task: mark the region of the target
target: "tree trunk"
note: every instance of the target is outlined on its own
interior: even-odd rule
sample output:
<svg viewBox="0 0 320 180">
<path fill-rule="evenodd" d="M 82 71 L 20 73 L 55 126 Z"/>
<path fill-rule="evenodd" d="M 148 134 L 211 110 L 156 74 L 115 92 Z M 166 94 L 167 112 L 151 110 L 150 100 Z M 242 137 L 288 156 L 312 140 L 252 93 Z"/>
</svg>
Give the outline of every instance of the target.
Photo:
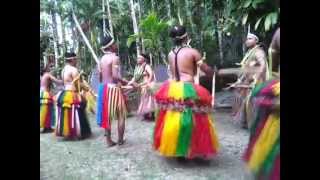
<svg viewBox="0 0 320 180">
<path fill-rule="evenodd" d="M 201 49 L 202 39 L 201 31 L 202 29 L 202 18 L 203 14 L 202 14 L 204 10 L 203 7 L 203 0 L 197 0 L 195 1 L 194 2 L 192 10 L 193 8 L 194 10 L 192 15 L 193 19 L 193 22 L 191 20 L 192 26 L 195 26 L 193 24 L 194 23 L 196 27 L 196 28 L 194 27 L 193 30 L 194 31 L 193 34 L 195 35 L 196 39 L 196 47 L 199 49 Z M 188 2 L 187 0 L 186 2 Z"/>
<path fill-rule="evenodd" d="M 63 55 L 65 51 L 66 53 L 67 48 L 66 39 L 65 26 L 63 24 L 64 19 L 62 19 L 61 15 L 60 17 L 61 21 L 61 25 L 62 39 L 63 53 L 62 53 Z"/>
<path fill-rule="evenodd" d="M 166 56 L 164 52 L 161 50 L 160 52 L 161 56 L 160 57 L 163 63 L 167 66 L 168 66 L 168 64 L 166 60 Z"/>
<path fill-rule="evenodd" d="M 171 0 L 166 0 L 167 8 L 168 12 L 167 10 L 167 17 L 170 19 L 172 15 L 171 10 Z"/>
<path fill-rule="evenodd" d="M 105 0 L 102 0 L 102 4 L 103 18 L 103 33 L 102 31 L 103 37 L 107 34 L 105 34 L 106 30 L 105 15 L 106 17 L 105 12 Z"/>
<path fill-rule="evenodd" d="M 221 11 L 223 7 L 223 3 L 222 1 L 212 0 L 212 11 L 214 19 L 213 21 L 215 28 L 215 33 L 217 41 L 217 44 L 219 49 L 219 53 L 220 65 L 222 65 L 224 60 L 223 50 L 222 45 L 223 44 L 222 39 L 222 29 L 221 25 L 219 21 L 222 15 L 222 13 Z"/>
<path fill-rule="evenodd" d="M 135 13 L 133 0 L 130 0 L 130 2 L 131 16 L 133 24 L 134 34 L 138 34 L 139 33 L 139 29 L 138 27 Z M 136 38 L 136 43 L 137 53 L 137 57 L 140 53 L 140 47 L 139 38 Z"/>
<path fill-rule="evenodd" d="M 151 0 L 152 10 L 153 11 L 155 11 L 155 4 L 154 0 Z"/>
<path fill-rule="evenodd" d="M 141 20 L 142 19 L 141 10 L 141 0 L 138 0 L 138 10 L 139 24 Z M 145 50 L 144 41 L 142 37 L 141 40 L 142 53 L 145 53 Z"/>
<path fill-rule="evenodd" d="M 58 59 L 59 55 L 58 48 L 58 34 L 57 27 L 56 14 L 54 10 L 51 10 L 50 13 L 52 20 L 52 28 L 53 38 L 54 48 L 55 64 L 56 69 L 58 66 Z"/>
<path fill-rule="evenodd" d="M 192 18 L 193 14 L 192 16 L 192 9 L 189 0 L 185 0 L 186 8 L 186 14 L 190 24 L 191 28 L 192 34 L 196 34 L 195 29 L 195 28 Z M 192 4 L 192 1 L 191 2 Z M 196 10 L 197 12 L 197 9 Z"/>
<path fill-rule="evenodd" d="M 112 37 L 114 37 L 113 27 L 112 22 L 111 12 L 110 9 L 109 0 L 106 0 L 106 2 L 108 14 L 109 29 Z"/>
<path fill-rule="evenodd" d="M 153 58 L 151 53 L 149 53 L 150 62 L 150 66 L 153 67 Z"/>
<path fill-rule="evenodd" d="M 222 65 L 224 60 L 223 50 L 222 45 L 222 32 L 220 28 L 218 28 L 218 36 L 219 50 L 220 61 L 220 65 Z"/>
<path fill-rule="evenodd" d="M 242 41 L 242 56 L 244 56 L 246 51 L 245 43 L 244 43 L 246 39 L 246 28 L 247 27 L 243 26 Z"/>
<path fill-rule="evenodd" d="M 178 11 L 177 14 L 179 22 L 179 25 L 183 25 L 183 21 L 181 17 L 181 11 L 180 2 L 181 1 L 177 0 L 177 4 L 176 5 L 178 10 L 176 11 Z"/>
<path fill-rule="evenodd" d="M 84 41 L 88 47 L 93 57 L 97 64 L 99 64 L 99 62 L 98 58 L 95 53 L 93 49 L 88 40 L 83 32 L 79 23 L 73 11 L 72 15 L 76 25 L 80 33 L 81 34 Z"/>
</svg>

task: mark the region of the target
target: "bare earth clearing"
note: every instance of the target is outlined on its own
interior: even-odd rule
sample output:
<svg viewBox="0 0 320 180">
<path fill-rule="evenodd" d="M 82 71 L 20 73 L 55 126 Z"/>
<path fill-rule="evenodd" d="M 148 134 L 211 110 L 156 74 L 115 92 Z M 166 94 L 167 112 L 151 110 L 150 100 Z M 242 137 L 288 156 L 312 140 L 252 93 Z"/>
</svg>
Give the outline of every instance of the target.
<svg viewBox="0 0 320 180">
<path fill-rule="evenodd" d="M 52 133 L 48 134 L 40 134 L 40 178 L 44 180 L 65 180 L 125 179 L 143 179 L 190 180 L 194 179 L 199 180 L 205 179 L 220 180 L 244 180 L 251 179 L 244 166 L 241 157 L 248 141 L 248 131 L 240 128 L 239 126 L 232 123 L 229 110 L 216 110 L 214 113 L 214 121 L 220 142 L 220 150 L 219 155 L 209 162 L 196 160 L 180 162 L 175 159 L 167 159 L 160 156 L 152 150 L 152 135 L 154 122 L 146 122 L 138 120 L 135 116 L 127 119 L 125 136 L 126 142 L 123 146 L 117 146 L 107 149 L 103 130 L 97 127 L 94 116 L 90 116 L 90 121 L 93 134 L 91 138 L 80 141 L 65 141 L 54 137 Z M 115 131 L 116 123 L 114 120 L 112 136 L 114 140 L 117 140 L 117 135 Z"/>
</svg>

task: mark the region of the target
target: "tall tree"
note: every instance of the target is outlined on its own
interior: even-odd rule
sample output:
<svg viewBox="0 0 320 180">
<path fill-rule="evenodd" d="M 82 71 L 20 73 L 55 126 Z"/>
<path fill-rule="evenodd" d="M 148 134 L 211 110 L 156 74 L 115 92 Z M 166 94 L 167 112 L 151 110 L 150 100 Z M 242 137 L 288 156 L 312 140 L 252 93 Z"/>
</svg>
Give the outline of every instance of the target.
<svg viewBox="0 0 320 180">
<path fill-rule="evenodd" d="M 112 20 L 110 7 L 109 0 L 106 0 L 107 9 L 108 15 L 109 29 L 112 37 L 113 35 L 114 37 L 113 28 Z"/>
<path fill-rule="evenodd" d="M 141 5 L 141 0 L 138 0 L 138 4 L 137 2 L 138 8 L 138 12 L 139 22 L 139 24 L 142 18 Z M 143 38 L 140 38 L 141 43 L 142 53 L 145 53 L 145 49 L 144 42 Z"/>
<path fill-rule="evenodd" d="M 130 4 L 131 14 L 132 22 L 133 24 L 134 34 L 138 34 L 137 35 L 139 34 L 139 30 L 138 26 L 135 12 L 135 8 L 133 0 L 130 0 Z M 137 57 L 140 53 L 140 46 L 139 39 L 137 36 L 136 41 L 137 53 Z"/>
<path fill-rule="evenodd" d="M 215 33 L 218 44 L 220 61 L 220 65 L 222 65 L 224 60 L 223 48 L 223 44 L 222 40 L 223 40 L 222 34 L 223 24 L 223 9 L 224 7 L 223 0 L 212 0 L 212 8 L 214 20 L 213 21 L 215 28 Z"/>
</svg>

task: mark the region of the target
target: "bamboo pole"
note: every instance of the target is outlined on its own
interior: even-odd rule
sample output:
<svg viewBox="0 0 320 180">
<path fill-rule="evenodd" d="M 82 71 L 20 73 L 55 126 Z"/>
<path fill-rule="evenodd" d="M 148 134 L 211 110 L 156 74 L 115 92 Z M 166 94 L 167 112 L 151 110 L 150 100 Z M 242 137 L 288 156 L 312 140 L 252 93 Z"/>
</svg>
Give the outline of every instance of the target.
<svg viewBox="0 0 320 180">
<path fill-rule="evenodd" d="M 89 42 L 82 29 L 81 28 L 81 27 L 74 13 L 75 12 L 72 12 L 72 16 L 75 22 L 76 26 L 78 29 L 85 43 L 89 49 L 92 55 L 98 66 L 98 71 L 101 72 L 100 64 L 98 58 Z"/>
</svg>

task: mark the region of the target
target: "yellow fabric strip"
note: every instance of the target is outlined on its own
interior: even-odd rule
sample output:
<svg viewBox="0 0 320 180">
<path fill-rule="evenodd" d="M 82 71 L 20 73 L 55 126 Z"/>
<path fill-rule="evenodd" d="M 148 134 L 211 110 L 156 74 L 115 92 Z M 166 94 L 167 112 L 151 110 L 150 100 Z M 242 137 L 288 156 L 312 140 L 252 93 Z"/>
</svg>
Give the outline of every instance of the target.
<svg viewBox="0 0 320 180">
<path fill-rule="evenodd" d="M 41 105 L 40 114 L 40 128 L 44 128 L 45 123 L 45 119 L 47 115 L 48 111 L 48 106 L 46 105 Z"/>
<path fill-rule="evenodd" d="M 272 88 L 273 93 L 277 96 L 280 94 L 280 82 L 276 83 L 275 83 Z"/>
<path fill-rule="evenodd" d="M 179 134 L 180 126 L 180 121 L 182 113 L 177 111 L 167 111 L 167 112 L 164 119 L 164 128 L 162 134 L 161 141 L 159 149 L 160 154 L 161 154 L 165 156 L 174 156 L 176 153 L 177 142 Z"/>
<path fill-rule="evenodd" d="M 63 136 L 68 136 L 69 134 L 69 123 L 68 125 L 69 120 L 68 113 L 68 109 L 64 109 L 64 117 L 63 132 Z"/>
<path fill-rule="evenodd" d="M 217 152 L 219 148 L 219 146 L 218 139 L 214 125 L 213 121 L 213 117 L 210 116 L 212 115 L 208 115 L 209 125 L 210 134 L 212 143 L 214 147 L 212 148 L 215 149 Z"/>
<path fill-rule="evenodd" d="M 183 82 L 180 82 L 172 81 L 169 86 L 168 94 L 169 98 L 174 98 L 175 100 L 180 99 L 184 98 L 183 97 Z"/>
<path fill-rule="evenodd" d="M 273 146 L 276 141 L 277 137 L 279 136 L 280 130 L 280 125 L 279 116 L 278 116 L 271 114 L 268 118 L 266 124 L 259 137 L 259 138 L 254 146 L 252 154 L 248 163 L 249 168 L 253 170 L 253 171 L 257 171 L 259 167 L 260 167 Z"/>
</svg>

